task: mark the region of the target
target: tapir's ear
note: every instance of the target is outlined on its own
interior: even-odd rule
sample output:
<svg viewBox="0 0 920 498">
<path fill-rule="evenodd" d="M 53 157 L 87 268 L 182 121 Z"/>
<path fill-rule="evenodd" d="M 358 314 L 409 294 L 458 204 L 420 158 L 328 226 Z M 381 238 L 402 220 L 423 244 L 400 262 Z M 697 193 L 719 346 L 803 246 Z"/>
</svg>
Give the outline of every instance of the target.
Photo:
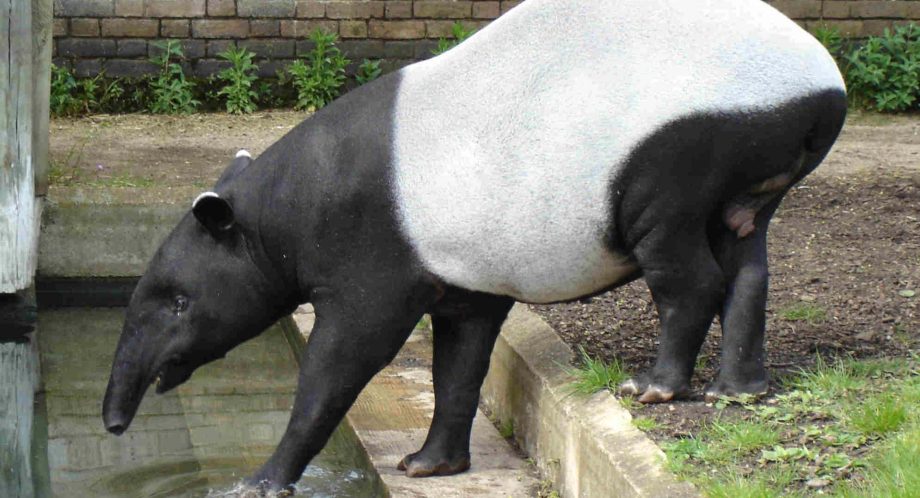
<svg viewBox="0 0 920 498">
<path fill-rule="evenodd" d="M 245 150 L 239 150 L 236 154 L 234 159 L 222 174 L 218 180 L 215 188 L 219 189 L 219 188 L 227 183 L 237 175 L 248 167 L 253 161 L 251 154 Z"/>
<path fill-rule="evenodd" d="M 227 231 L 233 226 L 235 221 L 234 214 L 232 207 L 227 200 L 222 198 L 216 192 L 204 192 L 197 197 L 193 203 L 192 210 L 194 215 L 198 221 L 214 235 Z"/>
</svg>

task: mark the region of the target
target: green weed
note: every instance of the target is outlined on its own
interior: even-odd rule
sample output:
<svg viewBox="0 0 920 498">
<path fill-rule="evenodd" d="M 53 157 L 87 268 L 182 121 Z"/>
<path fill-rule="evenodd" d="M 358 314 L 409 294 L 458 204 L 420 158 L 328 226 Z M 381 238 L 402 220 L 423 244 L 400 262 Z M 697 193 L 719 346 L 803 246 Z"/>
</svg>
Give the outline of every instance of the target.
<svg viewBox="0 0 920 498">
<path fill-rule="evenodd" d="M 338 38 L 336 34 L 327 34 L 318 29 L 309 36 L 315 45 L 305 60 L 297 60 L 286 69 L 292 76 L 293 84 L 297 91 L 297 98 L 294 109 L 303 110 L 318 110 L 326 105 L 338 96 L 346 78 L 345 69 L 349 62 L 335 45 Z"/>
<path fill-rule="evenodd" d="M 591 358 L 581 346 L 579 350 L 582 361 L 582 367 L 575 369 L 569 369 L 568 373 L 576 377 L 575 381 L 570 385 L 572 392 L 583 395 L 590 395 L 603 390 L 613 390 L 629 376 L 618 359 L 614 359 L 609 365 L 598 358 Z"/>
<path fill-rule="evenodd" d="M 446 52 L 458 45 L 474 34 L 476 30 L 467 30 L 461 22 L 457 21 L 451 27 L 453 39 L 441 38 L 439 39 L 437 47 L 432 50 L 432 54 L 436 56 Z"/>
<path fill-rule="evenodd" d="M 200 103 L 193 95 L 195 84 L 186 78 L 180 64 L 175 61 L 185 59 L 180 43 L 175 40 L 168 40 L 164 42 L 153 42 L 154 47 L 160 50 L 160 54 L 150 58 L 151 62 L 159 67 L 158 73 L 149 82 L 152 94 L 148 103 L 150 112 L 157 114 L 189 114 L 195 112 Z"/>
<path fill-rule="evenodd" d="M 356 80 L 361 86 L 376 79 L 381 75 L 382 71 L 379 60 L 374 60 L 364 59 L 358 69 L 355 75 Z"/>
<path fill-rule="evenodd" d="M 253 86 L 257 78 L 256 72 L 258 68 L 253 62 L 254 53 L 242 48 L 231 47 L 217 55 L 219 57 L 230 62 L 231 66 L 219 72 L 217 78 L 226 84 L 217 92 L 217 96 L 225 99 L 227 112 L 233 114 L 246 114 L 254 112 L 256 108 L 255 100 L 258 96 Z"/>
</svg>

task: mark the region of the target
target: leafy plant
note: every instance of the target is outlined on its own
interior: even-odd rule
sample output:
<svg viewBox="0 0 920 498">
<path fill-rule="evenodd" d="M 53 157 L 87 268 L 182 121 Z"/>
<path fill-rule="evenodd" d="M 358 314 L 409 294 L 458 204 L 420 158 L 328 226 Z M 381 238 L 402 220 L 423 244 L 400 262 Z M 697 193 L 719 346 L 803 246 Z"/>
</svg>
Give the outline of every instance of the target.
<svg viewBox="0 0 920 498">
<path fill-rule="evenodd" d="M 160 55 L 150 58 L 151 62 L 159 67 L 159 71 L 150 82 L 152 93 L 149 103 L 150 112 L 160 114 L 176 114 L 181 113 L 188 114 L 194 112 L 201 103 L 193 95 L 195 84 L 186 78 L 180 64 L 174 61 L 185 59 L 179 41 L 169 40 L 165 42 L 155 42 L 154 46 L 160 50 Z"/>
<path fill-rule="evenodd" d="M 112 102 L 121 98 L 124 94 L 124 90 L 119 79 L 105 80 L 103 72 L 94 77 L 79 80 L 66 68 L 52 65 L 50 104 L 51 114 L 57 116 L 69 116 L 97 111 L 107 108 Z"/>
<path fill-rule="evenodd" d="M 813 34 L 818 41 L 835 57 L 839 57 L 842 52 L 843 48 L 843 38 L 839 29 L 824 25 L 815 29 Z"/>
<path fill-rule="evenodd" d="M 80 103 L 73 95 L 78 85 L 76 80 L 71 72 L 65 67 L 60 67 L 52 64 L 51 71 L 51 83 L 50 106 L 52 115 L 59 116 L 63 116 L 75 114 L 80 109 Z"/>
<path fill-rule="evenodd" d="M 241 114 L 254 112 L 256 108 L 255 100 L 257 95 L 253 85 L 257 78 L 256 72 L 259 67 L 252 62 L 255 54 L 241 47 L 231 47 L 217 55 L 232 65 L 217 74 L 217 78 L 226 84 L 217 92 L 217 96 L 225 98 L 227 112 L 234 114 Z"/>
<path fill-rule="evenodd" d="M 433 55 L 439 55 L 448 51 L 464 41 L 475 33 L 474 29 L 467 30 L 460 21 L 456 21 L 451 28 L 453 37 L 452 39 L 442 38 L 439 39 L 437 47 L 431 51 Z"/>
<path fill-rule="evenodd" d="M 306 61 L 298 60 L 289 66 L 287 70 L 292 76 L 293 84 L 297 91 L 297 98 L 294 109 L 318 110 L 333 100 L 340 94 L 340 90 L 346 79 L 345 68 L 349 62 L 335 45 L 338 38 L 336 34 L 328 34 L 318 29 L 309 36 L 315 46 L 306 57 Z"/>
<path fill-rule="evenodd" d="M 879 111 L 900 111 L 919 108 L 916 104 L 920 98 L 920 25 L 912 24 L 898 27 L 893 31 L 886 29 L 882 36 L 870 37 L 864 45 L 845 57 L 848 64 L 846 71 L 847 84 L 852 97 L 857 104 L 873 108 Z"/>
<path fill-rule="evenodd" d="M 357 71 L 355 75 L 356 81 L 361 85 L 365 84 L 376 79 L 381 75 L 382 71 L 379 60 L 374 60 L 364 59 Z"/>
</svg>

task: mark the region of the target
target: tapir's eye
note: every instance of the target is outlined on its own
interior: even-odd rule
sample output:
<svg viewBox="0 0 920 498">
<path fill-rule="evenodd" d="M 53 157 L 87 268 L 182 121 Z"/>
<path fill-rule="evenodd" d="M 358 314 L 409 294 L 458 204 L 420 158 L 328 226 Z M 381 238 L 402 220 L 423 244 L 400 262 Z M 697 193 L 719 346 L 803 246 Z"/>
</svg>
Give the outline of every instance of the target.
<svg viewBox="0 0 920 498">
<path fill-rule="evenodd" d="M 188 299 L 184 296 L 176 296 L 174 304 L 174 310 L 177 314 L 186 310 L 188 306 Z"/>
</svg>

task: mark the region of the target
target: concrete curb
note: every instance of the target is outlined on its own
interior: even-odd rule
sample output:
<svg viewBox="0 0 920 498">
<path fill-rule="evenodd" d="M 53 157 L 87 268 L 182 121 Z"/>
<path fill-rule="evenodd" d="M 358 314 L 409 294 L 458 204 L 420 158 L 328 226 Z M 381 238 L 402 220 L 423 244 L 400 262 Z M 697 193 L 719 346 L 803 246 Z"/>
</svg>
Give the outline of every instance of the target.
<svg viewBox="0 0 920 498">
<path fill-rule="evenodd" d="M 650 439 L 632 425 L 630 413 L 605 391 L 586 398 L 569 394 L 567 387 L 573 378 L 565 372 L 572 359 L 572 352 L 547 323 L 521 303 L 514 307 L 504 326 L 491 358 L 491 368 L 482 390 L 482 401 L 497 419 L 513 423 L 516 440 L 535 461 L 543 474 L 552 479 L 564 497 L 693 497 L 700 496 L 690 484 L 680 482 L 663 468 L 664 454 Z"/>
</svg>

